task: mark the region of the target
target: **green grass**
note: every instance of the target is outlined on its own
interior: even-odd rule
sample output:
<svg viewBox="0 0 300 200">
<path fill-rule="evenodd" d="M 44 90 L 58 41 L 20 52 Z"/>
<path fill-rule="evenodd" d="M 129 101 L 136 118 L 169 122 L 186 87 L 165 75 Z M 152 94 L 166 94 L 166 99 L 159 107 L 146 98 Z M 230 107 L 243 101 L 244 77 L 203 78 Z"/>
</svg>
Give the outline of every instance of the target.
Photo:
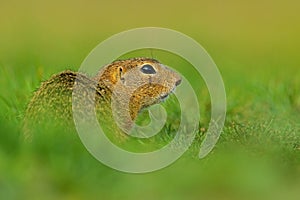
<svg viewBox="0 0 300 200">
<path fill-rule="evenodd" d="M 143 175 L 132 175 L 118 172 L 103 165 L 94 159 L 87 151 L 81 143 L 77 135 L 60 134 L 49 131 L 35 137 L 32 142 L 27 143 L 22 140 L 22 133 L 20 128 L 25 107 L 37 85 L 41 80 L 38 67 L 26 67 L 31 72 L 18 72 L 4 66 L 1 71 L 12 79 L 1 79 L 7 90 L 3 90 L 1 98 L 1 116 L 0 121 L 1 133 L 0 176 L 1 194 L 3 198 L 8 199 L 23 198 L 27 199 L 54 198 L 79 199 L 90 198 L 127 198 L 138 198 L 145 195 L 149 199 L 159 196 L 166 198 L 179 198 L 188 197 L 193 198 L 197 196 L 217 198 L 226 197 L 241 198 L 245 196 L 270 198 L 288 194 L 292 197 L 299 194 L 296 189 L 300 184 L 300 141 L 299 106 L 297 98 L 299 87 L 297 80 L 293 81 L 284 80 L 279 82 L 270 79 L 267 84 L 248 81 L 242 85 L 229 89 L 227 82 L 228 108 L 228 114 L 225 126 L 220 139 L 213 151 L 204 160 L 198 160 L 197 155 L 205 132 L 197 132 L 196 139 L 188 151 L 176 162 L 171 166 L 157 172 Z M 151 140 L 152 148 L 161 146 L 171 139 L 174 132 L 169 123 L 163 133 Z M 204 113 L 200 124 L 201 128 L 207 128 L 209 115 Z M 205 112 L 209 111 L 209 99 L 205 98 L 200 103 Z M 132 146 L 133 149 L 149 148 L 145 142 L 138 147 Z M 164 104 L 168 104 L 173 101 L 171 96 Z"/>
<path fill-rule="evenodd" d="M 120 8 L 108 2 L 106 6 L 101 3 L 89 4 L 73 2 L 70 10 L 65 9 L 72 4 L 64 3 L 60 8 L 54 3 L 45 6 L 32 2 L 17 8 L 11 3 L 2 3 L 0 15 L 0 76 L 0 199 L 152 199 L 156 198 L 165 199 L 300 199 L 300 81 L 299 38 L 300 30 L 297 10 L 300 5 L 267 1 L 244 4 L 237 1 L 230 1 L 226 4 L 188 2 L 184 5 L 179 3 L 171 9 L 167 3 L 162 3 L 156 7 L 156 14 L 142 11 L 138 17 L 127 9 L 134 9 L 125 3 L 120 3 Z M 21 127 L 24 111 L 33 93 L 38 87 L 40 82 L 65 69 L 76 69 L 94 46 L 111 35 L 120 31 L 139 26 L 161 26 L 176 29 L 193 37 L 207 49 L 218 66 L 224 80 L 227 96 L 227 115 L 224 129 L 218 143 L 210 154 L 202 160 L 198 160 L 198 151 L 208 125 L 210 114 L 210 102 L 207 90 L 200 76 L 193 76 L 195 71 L 190 70 L 190 64 L 173 55 L 158 50 L 134 52 L 124 56 L 135 56 L 140 54 L 156 58 L 173 67 L 191 80 L 198 95 L 201 114 L 200 128 L 190 149 L 177 161 L 167 168 L 148 174 L 128 174 L 116 171 L 100 163 L 86 150 L 76 134 L 54 133 L 50 130 L 36 136 L 32 142 L 24 142 Z M 128 148 L 135 150 L 150 149 L 162 146 L 172 138 L 178 122 L 169 122 L 163 132 L 149 142 L 137 143 L 133 142 Z M 176 120 L 177 114 L 170 109 L 170 120 Z M 163 104 L 172 108 L 172 97 Z M 58 8 L 57 15 L 53 16 L 52 11 Z M 82 15 L 73 14 L 84 10 Z M 176 18 L 173 13 L 179 13 Z"/>
</svg>

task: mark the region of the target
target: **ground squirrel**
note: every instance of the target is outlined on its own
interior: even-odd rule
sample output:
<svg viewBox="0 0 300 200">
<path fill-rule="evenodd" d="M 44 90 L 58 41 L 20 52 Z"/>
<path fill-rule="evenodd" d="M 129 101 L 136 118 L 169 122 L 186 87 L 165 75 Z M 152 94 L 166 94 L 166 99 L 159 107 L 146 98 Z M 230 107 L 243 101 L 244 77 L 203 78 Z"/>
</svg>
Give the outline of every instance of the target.
<svg viewBox="0 0 300 200">
<path fill-rule="evenodd" d="M 50 127 L 60 123 L 64 126 L 67 126 L 66 121 L 73 123 L 72 117 L 72 98 L 84 99 L 89 98 L 88 102 L 93 102 L 97 113 L 102 113 L 103 116 L 110 111 L 112 96 L 115 95 L 118 102 L 124 107 L 128 106 L 128 112 L 130 116 L 130 120 L 134 120 L 137 116 L 141 109 L 148 107 L 154 104 L 159 103 L 169 95 L 181 81 L 181 77 L 175 72 L 154 59 L 148 58 L 133 58 L 124 60 L 118 60 L 102 68 L 95 77 L 89 77 L 82 73 L 70 71 L 64 71 L 58 74 L 54 75 L 48 80 L 42 83 L 40 87 L 34 94 L 26 110 L 24 122 L 24 128 L 26 136 L 29 137 L 31 128 L 39 124 L 47 122 Z M 77 84 L 79 93 L 75 94 L 73 93 L 74 84 Z M 93 97 L 86 95 L 88 91 L 92 91 L 94 95 Z"/>
</svg>

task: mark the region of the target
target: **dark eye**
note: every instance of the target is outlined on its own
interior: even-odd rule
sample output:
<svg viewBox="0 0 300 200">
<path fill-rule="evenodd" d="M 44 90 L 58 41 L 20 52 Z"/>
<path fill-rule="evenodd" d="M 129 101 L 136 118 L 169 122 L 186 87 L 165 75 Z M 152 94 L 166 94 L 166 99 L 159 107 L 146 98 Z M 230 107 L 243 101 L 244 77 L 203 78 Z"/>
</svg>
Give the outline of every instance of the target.
<svg viewBox="0 0 300 200">
<path fill-rule="evenodd" d="M 141 68 L 141 71 L 146 74 L 154 74 L 157 72 L 155 70 L 151 65 L 147 64 L 145 65 Z"/>
</svg>

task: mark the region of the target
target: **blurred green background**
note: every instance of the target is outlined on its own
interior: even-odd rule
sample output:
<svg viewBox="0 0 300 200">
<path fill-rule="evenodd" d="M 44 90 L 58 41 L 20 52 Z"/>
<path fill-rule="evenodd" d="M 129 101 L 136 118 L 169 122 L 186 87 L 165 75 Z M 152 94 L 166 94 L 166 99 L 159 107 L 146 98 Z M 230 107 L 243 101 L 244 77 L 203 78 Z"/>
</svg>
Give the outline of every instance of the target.
<svg viewBox="0 0 300 200">
<path fill-rule="evenodd" d="M 52 1 L 2 1 L 0 3 L 0 143 L 0 199 L 152 199 L 156 198 L 167 199 L 300 199 L 300 58 L 299 54 L 300 50 L 300 3 L 295 0 L 281 1 L 273 0 L 253 1 L 221 0 L 201 1 L 156 1 L 98 1 L 94 0 Z M 226 124 L 222 135 L 216 147 L 210 155 L 202 160 L 197 160 L 197 151 L 207 124 L 205 119 L 194 143 L 189 151 L 180 159 L 171 166 L 153 173 L 138 175 L 121 173 L 102 165 L 90 155 L 77 138 L 66 135 L 44 135 L 31 143 L 25 143 L 22 139 L 21 123 L 27 103 L 40 82 L 65 69 L 76 70 L 87 55 L 97 44 L 112 35 L 128 29 L 147 26 L 165 27 L 179 31 L 195 39 L 206 49 L 216 63 L 223 77 L 227 93 L 228 109 Z M 204 101 L 200 107 L 207 108 L 210 102 L 206 92 L 200 89 Z M 153 56 L 160 54 L 154 50 Z"/>
</svg>

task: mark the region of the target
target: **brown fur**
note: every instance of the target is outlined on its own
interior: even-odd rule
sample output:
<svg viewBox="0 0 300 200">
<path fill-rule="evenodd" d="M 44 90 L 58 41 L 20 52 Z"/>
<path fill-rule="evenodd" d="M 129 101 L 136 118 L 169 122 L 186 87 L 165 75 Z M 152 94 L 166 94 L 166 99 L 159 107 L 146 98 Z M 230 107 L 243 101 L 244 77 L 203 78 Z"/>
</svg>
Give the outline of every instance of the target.
<svg viewBox="0 0 300 200">
<path fill-rule="evenodd" d="M 180 76 L 176 73 L 163 65 L 156 60 L 148 58 L 133 58 L 131 59 L 116 61 L 102 68 L 95 77 L 90 78 L 84 74 L 70 71 L 65 71 L 58 74 L 54 75 L 48 80 L 42 83 L 40 87 L 35 93 L 28 106 L 25 114 L 24 125 L 25 134 L 30 137 L 30 130 L 37 124 L 44 123 L 52 119 L 50 123 L 61 123 L 62 126 L 72 126 L 72 95 L 75 82 L 79 88 L 80 94 L 73 94 L 73 98 L 87 99 L 90 103 L 94 101 L 97 108 L 97 112 L 103 114 L 108 112 L 111 108 L 111 101 L 113 96 L 120 106 L 129 112 L 132 121 L 136 118 L 140 110 L 162 101 L 164 97 L 171 93 L 180 81 Z M 140 69 L 144 64 L 151 64 L 156 71 L 156 74 L 143 74 Z M 88 95 L 91 90 L 95 93 L 95 99 Z M 120 116 L 123 111 L 118 111 Z M 54 127 L 54 124 L 49 125 Z"/>
</svg>

